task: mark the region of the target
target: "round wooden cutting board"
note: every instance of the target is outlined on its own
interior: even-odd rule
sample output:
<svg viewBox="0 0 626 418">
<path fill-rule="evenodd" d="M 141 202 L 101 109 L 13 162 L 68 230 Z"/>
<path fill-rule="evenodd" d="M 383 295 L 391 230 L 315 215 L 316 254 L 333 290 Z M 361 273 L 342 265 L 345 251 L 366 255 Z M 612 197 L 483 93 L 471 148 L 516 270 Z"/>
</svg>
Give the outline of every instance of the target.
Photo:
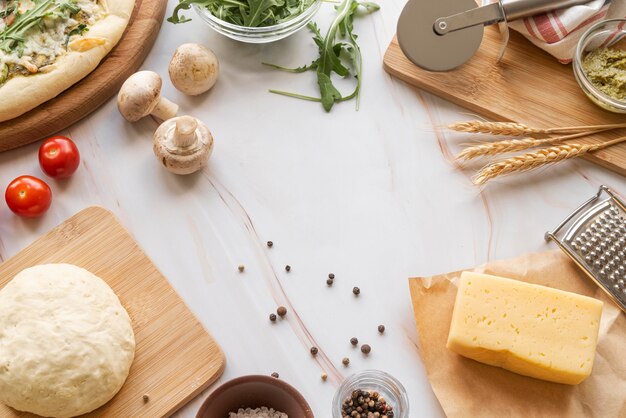
<svg viewBox="0 0 626 418">
<path fill-rule="evenodd" d="M 121 40 L 103 60 L 95 70 L 82 80 L 55 98 L 48 101 L 20 117 L 0 123 L 0 152 L 31 143 L 63 130 L 96 110 L 118 91 L 125 79 L 139 68 L 156 40 L 166 10 L 167 0 L 137 0 L 128 26 Z"/>
</svg>

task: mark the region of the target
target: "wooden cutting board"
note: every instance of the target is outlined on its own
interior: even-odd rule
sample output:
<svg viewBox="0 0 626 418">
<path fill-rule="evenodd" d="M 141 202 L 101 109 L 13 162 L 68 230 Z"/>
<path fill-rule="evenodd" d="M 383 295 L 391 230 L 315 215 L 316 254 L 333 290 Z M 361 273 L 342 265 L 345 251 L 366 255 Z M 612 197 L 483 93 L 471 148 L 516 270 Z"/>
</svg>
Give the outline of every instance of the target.
<svg viewBox="0 0 626 418">
<path fill-rule="evenodd" d="M 442 73 L 428 72 L 417 67 L 405 57 L 395 38 L 391 43 L 384 57 L 384 67 L 387 72 L 414 86 L 432 93 L 488 118 L 499 121 L 514 121 L 537 127 L 576 126 L 626 122 L 626 115 L 615 114 L 602 109 L 593 104 L 580 89 L 575 79 L 570 65 L 559 64 L 553 57 L 534 46 L 520 35 L 513 32 L 503 61 L 497 64 L 496 59 L 500 45 L 500 35 L 496 27 L 488 27 L 479 51 L 470 61 L 453 71 Z M 590 154 L 584 158 L 626 176 L 626 143 Z M 626 130 L 598 134 L 587 140 L 580 139 L 575 142 L 594 142 L 603 141 L 626 135 Z"/>
<path fill-rule="evenodd" d="M 139 68 L 156 40 L 165 13 L 167 0 L 135 0 L 134 10 L 125 32 L 119 42 L 91 74 L 55 98 L 17 118 L 0 123 L 0 152 L 31 143 L 54 134 L 70 126 L 95 111 L 117 92 L 125 80 Z"/>
<path fill-rule="evenodd" d="M 45 263 L 71 263 L 87 269 L 102 278 L 112 287 L 131 317 L 136 340 L 136 351 L 129 377 L 118 394 L 105 405 L 84 417 L 108 417 L 112 418 L 157 417 L 169 416 L 211 384 L 221 375 L 225 366 L 225 358 L 220 348 L 129 234 L 109 211 L 99 207 L 90 207 L 80 212 L 26 248 L 9 260 L 0 265 L 0 289 L 18 273 L 28 267 Z M 0 418 L 35 417 L 30 414 L 20 413 L 0 404 Z M 142 398 L 144 394 L 149 394 L 149 400 L 146 404 Z"/>
</svg>

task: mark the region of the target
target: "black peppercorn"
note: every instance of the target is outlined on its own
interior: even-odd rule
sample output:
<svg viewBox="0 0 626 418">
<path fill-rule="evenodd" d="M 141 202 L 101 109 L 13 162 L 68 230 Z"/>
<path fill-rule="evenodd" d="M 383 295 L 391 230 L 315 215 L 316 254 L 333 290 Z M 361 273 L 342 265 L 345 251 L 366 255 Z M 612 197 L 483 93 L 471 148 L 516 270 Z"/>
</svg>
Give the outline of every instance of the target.
<svg viewBox="0 0 626 418">
<path fill-rule="evenodd" d="M 368 354 L 371 352 L 371 348 L 370 345 L 366 344 L 365 344 L 361 346 L 361 352 L 367 355 Z"/>
<path fill-rule="evenodd" d="M 267 245 L 269 248 L 273 247 L 273 242 L 271 241 L 267 241 Z"/>
<path fill-rule="evenodd" d="M 393 418 L 394 415 L 392 411 L 393 408 L 387 404 L 383 397 L 381 397 L 379 393 L 374 391 L 370 392 L 366 390 L 356 389 L 351 394 L 351 398 L 346 398 L 342 404 L 342 417 L 345 418 Z"/>
<path fill-rule="evenodd" d="M 357 297 L 360 293 L 360 288 L 358 287 L 354 287 L 353 290 L 354 295 L 357 295 Z"/>
<path fill-rule="evenodd" d="M 335 279 L 335 275 L 332 273 L 331 272 L 328 276 L 329 279 Z"/>
<path fill-rule="evenodd" d="M 277 318 L 276 315 L 277 314 L 271 313 L 269 316 L 270 321 L 275 322 Z"/>
<path fill-rule="evenodd" d="M 276 372 L 274 372 L 270 375 L 274 378 L 279 378 L 279 374 Z"/>
<path fill-rule="evenodd" d="M 344 366 L 348 366 L 350 362 L 349 358 L 345 357 L 342 360 L 342 362 Z"/>
<path fill-rule="evenodd" d="M 311 347 L 310 352 L 313 356 L 317 355 L 318 353 L 318 348 L 316 347 Z"/>
<path fill-rule="evenodd" d="M 288 273 L 289 271 L 290 273 L 291 267 L 290 265 L 286 265 L 285 268 L 285 269 Z"/>
<path fill-rule="evenodd" d="M 332 279 L 327 279 L 326 283 L 327 283 L 328 286 L 332 286 L 334 282 L 334 280 Z"/>
<path fill-rule="evenodd" d="M 378 328 L 378 332 L 382 334 L 383 333 L 385 332 L 385 326 L 383 325 L 379 325 Z"/>
<path fill-rule="evenodd" d="M 352 337 L 350 340 L 350 343 L 354 346 L 356 346 L 358 343 L 358 339 L 356 337 Z"/>
</svg>

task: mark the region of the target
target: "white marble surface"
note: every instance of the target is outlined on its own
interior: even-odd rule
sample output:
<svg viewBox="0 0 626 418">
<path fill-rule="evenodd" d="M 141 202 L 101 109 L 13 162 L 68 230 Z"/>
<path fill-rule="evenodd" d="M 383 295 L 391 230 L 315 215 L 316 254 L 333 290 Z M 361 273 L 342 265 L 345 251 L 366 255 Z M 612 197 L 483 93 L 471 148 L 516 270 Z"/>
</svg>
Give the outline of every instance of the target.
<svg viewBox="0 0 626 418">
<path fill-rule="evenodd" d="M 157 125 L 149 118 L 132 125 L 120 118 L 113 100 L 91 116 L 64 132 L 76 140 L 84 157 L 81 169 L 68 183 L 50 182 L 55 195 L 52 208 L 42 220 L 24 220 L 12 215 L 3 202 L 0 206 L 0 256 L 5 260 L 57 224 L 89 205 L 100 205 L 113 210 L 224 349 L 229 364 L 218 384 L 239 375 L 276 372 L 304 393 L 319 418 L 327 418 L 339 378 L 365 368 L 385 369 L 407 386 L 413 418 L 444 416 L 425 376 L 419 355 L 406 277 L 456 270 L 491 260 L 547 249 L 542 236 L 602 183 L 626 193 L 626 179 L 580 160 L 526 176 L 499 180 L 482 191 L 470 185 L 471 170 L 459 171 L 449 157 L 467 137 L 434 133 L 433 125 L 471 117 L 463 110 L 410 88 L 382 70 L 382 56 L 393 34 L 404 0 L 385 0 L 379 13 L 356 21 L 365 61 L 363 96 L 358 113 L 351 102 L 340 104 L 328 115 L 316 104 L 268 94 L 269 87 L 315 94 L 314 76 L 283 74 L 261 66 L 262 60 L 296 66 L 312 61 L 316 50 L 306 30 L 275 44 L 263 46 L 244 45 L 216 35 L 197 18 L 182 27 L 164 23 L 158 39 L 143 67 L 167 76 L 166 65 L 177 44 L 200 41 L 216 51 L 222 66 L 220 81 L 209 94 L 196 98 L 186 97 L 165 82 L 165 96 L 181 104 L 181 110 L 205 120 L 217 141 L 209 169 L 184 179 L 165 172 L 151 153 L 151 136 Z M 37 144 L 0 154 L 0 185 L 21 174 L 41 175 L 36 158 Z M 267 315 L 282 303 L 291 310 L 286 320 L 272 326 Z M 348 343 L 352 335 L 372 345 L 372 354 L 366 359 Z M 206 393 L 182 409 L 176 416 L 193 417 Z M 325 28 L 333 13 L 331 4 L 324 4 L 316 20 Z M 324 281 L 330 271 L 336 274 L 335 286 L 329 289 Z M 313 361 L 308 350 L 315 343 L 323 354 Z M 376 326 L 385 323 L 388 332 L 379 337 Z M 352 358 L 349 369 L 340 364 L 344 355 Z M 351 294 L 353 285 L 362 288 L 359 299 Z M 324 384 L 319 377 L 324 370 L 332 377 Z M 237 273 L 239 263 L 247 266 L 244 274 Z M 268 239 L 276 244 L 269 251 L 264 244 Z M 284 264 L 292 265 L 291 273 L 285 274 Z"/>
</svg>

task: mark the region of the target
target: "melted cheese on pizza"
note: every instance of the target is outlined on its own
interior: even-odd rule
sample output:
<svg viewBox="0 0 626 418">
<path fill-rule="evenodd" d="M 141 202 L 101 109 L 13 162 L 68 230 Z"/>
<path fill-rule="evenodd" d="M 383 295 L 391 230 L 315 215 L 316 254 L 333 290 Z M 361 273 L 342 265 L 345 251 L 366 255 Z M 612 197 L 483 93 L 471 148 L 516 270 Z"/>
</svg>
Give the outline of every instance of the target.
<svg viewBox="0 0 626 418">
<path fill-rule="evenodd" d="M 14 0 L 0 0 L 0 85 L 15 76 L 32 74 L 49 70 L 57 59 L 72 49 L 73 42 L 79 38 L 88 37 L 89 27 L 106 15 L 106 6 L 97 0 L 19 0 L 19 4 Z M 33 12 L 37 7 L 41 8 L 44 6 L 48 7 L 35 16 L 40 18 L 31 26 L 17 35 L 9 32 L 12 27 L 20 22 L 20 14 L 23 20 L 22 25 L 29 12 Z M 9 43 L 12 39 L 21 38 L 20 42 Z"/>
</svg>

